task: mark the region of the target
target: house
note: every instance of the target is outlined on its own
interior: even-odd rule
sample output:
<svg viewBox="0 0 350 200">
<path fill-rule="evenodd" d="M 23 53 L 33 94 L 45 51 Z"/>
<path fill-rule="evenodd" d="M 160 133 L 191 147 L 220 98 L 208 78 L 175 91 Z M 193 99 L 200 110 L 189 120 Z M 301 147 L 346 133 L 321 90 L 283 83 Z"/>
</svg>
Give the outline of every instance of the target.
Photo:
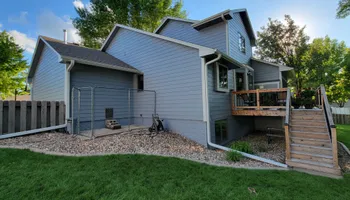
<svg viewBox="0 0 350 200">
<path fill-rule="evenodd" d="M 78 124 L 83 127 L 103 128 L 107 109 L 113 109 L 113 117 L 123 124 L 151 125 L 153 113 L 157 113 L 164 121 L 165 127 L 205 146 L 218 147 L 258 129 L 266 129 L 266 127 L 284 128 L 284 117 L 290 116 L 286 104 L 287 99 L 286 72 L 293 68 L 278 65 L 257 59 L 252 57 L 252 49 L 256 44 L 256 38 L 247 11 L 242 9 L 224 11 L 202 20 L 191 20 L 168 17 L 164 19 L 159 27 L 152 33 L 117 24 L 99 50 L 90 49 L 43 36 L 39 36 L 28 79 L 32 87 L 31 100 L 65 100 L 67 118 L 79 117 Z M 77 104 L 73 88 L 87 92 L 79 93 L 81 101 Z M 269 89 L 261 92 L 271 96 L 261 97 L 259 91 L 253 89 Z M 271 105 L 267 104 L 272 98 L 277 99 Z M 79 116 L 75 115 L 79 104 Z M 151 96 L 145 91 L 154 91 Z M 112 87 L 116 90 L 108 90 Z"/>
</svg>

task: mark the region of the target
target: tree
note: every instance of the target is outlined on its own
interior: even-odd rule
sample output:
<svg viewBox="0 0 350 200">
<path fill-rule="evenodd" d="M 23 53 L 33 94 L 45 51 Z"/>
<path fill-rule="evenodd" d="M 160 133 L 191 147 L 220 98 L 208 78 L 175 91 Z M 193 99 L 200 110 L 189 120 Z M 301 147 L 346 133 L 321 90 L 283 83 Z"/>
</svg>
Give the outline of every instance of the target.
<svg viewBox="0 0 350 200">
<path fill-rule="evenodd" d="M 338 103 L 342 107 L 349 98 L 350 91 L 346 89 L 346 86 L 349 82 L 348 78 L 350 75 L 346 69 L 350 62 L 349 52 L 344 42 L 339 42 L 336 40 L 332 40 L 327 36 L 324 38 L 317 38 L 313 40 L 305 54 L 302 59 L 304 64 L 306 67 L 306 72 L 308 76 L 306 86 L 315 88 L 322 84 L 326 87 L 328 97 L 330 102 Z"/>
<path fill-rule="evenodd" d="M 125 25 L 151 32 L 155 30 L 160 23 L 162 18 L 166 16 L 170 16 L 184 18 L 187 16 L 186 12 L 182 9 L 183 5 L 182 1 L 164 0 L 117 0 L 119 1 L 111 0 L 91 0 L 91 6 L 88 8 L 76 8 L 76 11 L 79 16 L 73 20 L 73 24 L 79 31 L 79 33 L 82 38 L 82 45 L 93 48 L 99 48 L 113 28 L 116 23 Z"/>
<path fill-rule="evenodd" d="M 305 54 L 302 59 L 303 62 L 306 67 L 306 72 L 308 75 L 308 81 L 307 85 L 310 87 L 317 87 L 321 84 L 328 86 L 334 85 L 337 78 L 339 78 L 340 71 L 343 67 L 343 62 L 347 52 L 346 46 L 344 42 L 339 42 L 336 40 L 332 40 L 327 36 L 324 38 L 317 38 L 313 40 Z"/>
<path fill-rule="evenodd" d="M 26 62 L 23 58 L 23 49 L 18 46 L 14 41 L 14 40 L 5 30 L 0 33 L 0 95 L 3 99 L 9 96 L 14 94 L 16 90 L 21 91 L 24 89 L 23 86 L 25 78 L 20 74 L 28 68 Z"/>
<path fill-rule="evenodd" d="M 337 18 L 345 18 L 350 15 L 350 0 L 340 0 L 338 4 L 337 13 Z"/>
<path fill-rule="evenodd" d="M 297 95 L 299 95 L 307 77 L 305 73 L 305 68 L 302 62 L 302 56 L 304 55 L 308 48 L 307 42 L 309 41 L 309 37 L 304 33 L 305 27 L 300 27 L 296 25 L 294 21 L 289 15 L 285 15 L 285 23 L 278 20 L 272 20 L 270 17 L 267 26 L 263 26 L 259 32 L 258 30 L 257 48 L 256 53 L 259 58 L 267 61 L 279 64 L 283 64 L 294 68 L 295 73 L 292 77 L 292 85 L 295 87 Z"/>
</svg>

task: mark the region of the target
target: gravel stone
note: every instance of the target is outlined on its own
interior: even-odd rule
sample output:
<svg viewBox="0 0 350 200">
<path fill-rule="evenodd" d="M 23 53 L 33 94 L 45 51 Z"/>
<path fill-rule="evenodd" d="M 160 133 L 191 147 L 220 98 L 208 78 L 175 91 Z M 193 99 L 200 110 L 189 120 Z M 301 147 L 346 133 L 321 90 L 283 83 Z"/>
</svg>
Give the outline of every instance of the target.
<svg viewBox="0 0 350 200">
<path fill-rule="evenodd" d="M 343 147 L 339 144 L 338 145 L 338 160 L 340 168 L 341 168 L 344 173 L 350 173 L 350 156 Z"/>
<path fill-rule="evenodd" d="M 79 155 L 92 155 L 111 154 L 115 153 L 120 154 L 148 154 L 170 156 L 192 160 L 215 165 L 236 167 L 249 168 L 270 168 L 283 169 L 272 165 L 247 158 L 242 159 L 238 162 L 233 162 L 227 161 L 225 152 L 221 150 L 211 150 L 192 141 L 176 133 L 160 133 L 154 136 L 143 134 L 139 131 L 136 130 L 131 132 L 115 135 L 101 137 L 89 140 L 63 133 L 44 133 L 0 140 L 0 146 L 7 146 L 33 148 L 51 152 Z M 270 146 L 267 152 L 257 154 L 260 156 L 270 155 Z M 270 158 L 277 158 L 274 160 L 280 160 L 280 155 L 276 156 L 270 156 Z M 253 145 L 254 149 L 257 145 Z"/>
</svg>

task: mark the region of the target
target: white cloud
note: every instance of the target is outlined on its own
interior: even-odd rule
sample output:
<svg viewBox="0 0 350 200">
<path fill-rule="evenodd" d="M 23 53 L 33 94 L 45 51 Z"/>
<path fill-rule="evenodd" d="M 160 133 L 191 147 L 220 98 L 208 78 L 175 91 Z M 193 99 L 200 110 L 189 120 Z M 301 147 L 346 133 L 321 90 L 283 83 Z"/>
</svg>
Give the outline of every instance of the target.
<svg viewBox="0 0 350 200">
<path fill-rule="evenodd" d="M 84 5 L 81 0 L 74 0 L 73 3 L 74 7 L 78 9 L 83 9 L 84 7 Z"/>
<path fill-rule="evenodd" d="M 26 34 L 19 32 L 16 30 L 10 30 L 9 33 L 14 39 L 16 43 L 17 44 L 22 47 L 26 51 L 30 53 L 33 53 L 35 48 L 36 42 L 37 41 L 33 38 L 28 37 Z"/>
<path fill-rule="evenodd" d="M 88 12 L 92 12 L 92 7 L 90 2 L 89 2 L 85 4 L 80 0 L 74 0 L 73 3 L 74 7 L 78 9 L 84 9 L 84 8 L 88 10 Z"/>
<path fill-rule="evenodd" d="M 78 43 L 82 40 L 78 33 L 78 30 L 73 27 L 72 21 L 68 16 L 60 17 L 55 15 L 53 12 L 49 11 L 45 11 L 38 16 L 37 21 L 38 28 L 37 31 L 38 34 L 50 37 L 61 40 L 63 40 L 63 29 L 66 29 L 68 34 L 68 41 Z"/>
<path fill-rule="evenodd" d="M 8 18 L 8 22 L 11 23 L 25 24 L 29 23 L 28 22 L 27 18 L 28 12 L 22 11 L 19 16 L 9 16 Z"/>
<path fill-rule="evenodd" d="M 0 24 L 0 28 L 2 28 L 2 26 L 4 25 Z"/>
</svg>

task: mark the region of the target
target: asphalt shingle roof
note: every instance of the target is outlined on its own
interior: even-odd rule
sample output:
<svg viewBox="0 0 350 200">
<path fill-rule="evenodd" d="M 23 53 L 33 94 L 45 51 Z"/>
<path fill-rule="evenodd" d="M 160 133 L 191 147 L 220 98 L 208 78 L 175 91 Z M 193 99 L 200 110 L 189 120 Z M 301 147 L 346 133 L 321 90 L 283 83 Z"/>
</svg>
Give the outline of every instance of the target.
<svg viewBox="0 0 350 200">
<path fill-rule="evenodd" d="M 59 54 L 63 57 L 75 58 L 76 59 L 87 61 L 104 64 L 130 69 L 138 71 L 137 69 L 122 61 L 105 52 L 98 50 L 85 47 L 82 47 L 72 43 L 65 44 L 63 41 L 58 40 L 44 36 L 40 37 L 45 40 L 52 48 L 56 50 L 58 54 Z"/>
</svg>

